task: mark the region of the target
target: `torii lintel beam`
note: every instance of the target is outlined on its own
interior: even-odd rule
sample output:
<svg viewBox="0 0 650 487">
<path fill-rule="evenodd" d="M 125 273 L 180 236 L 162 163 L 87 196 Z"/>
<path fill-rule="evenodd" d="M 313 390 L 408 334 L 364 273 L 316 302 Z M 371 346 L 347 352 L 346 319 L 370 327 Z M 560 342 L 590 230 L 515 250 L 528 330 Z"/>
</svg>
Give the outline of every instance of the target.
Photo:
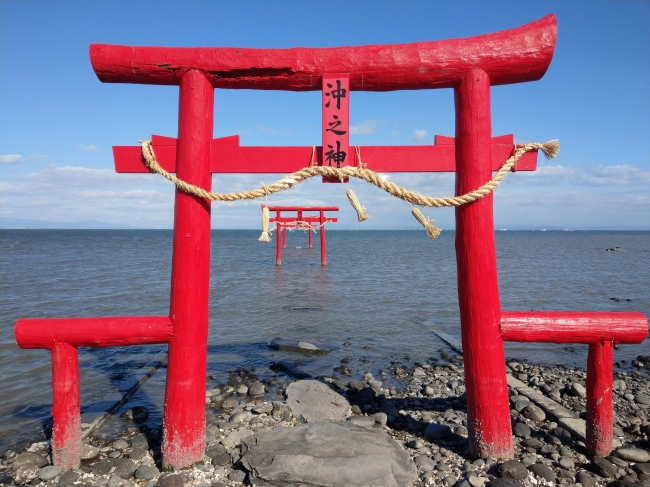
<svg viewBox="0 0 650 487">
<path fill-rule="evenodd" d="M 357 91 L 381 91 L 444 88 L 456 87 L 469 70 L 477 68 L 487 72 L 491 86 L 539 80 L 544 75 L 552 59 L 557 37 L 557 23 L 554 14 L 519 27 L 474 37 L 406 44 L 351 46 L 328 48 L 257 49 L 253 48 L 186 48 L 144 47 L 98 44 L 90 45 L 90 58 L 94 70 L 101 82 L 170 85 L 178 85 L 184 74 L 193 69 L 203 71 L 214 88 L 304 91 L 321 90 L 323 73 L 348 73 L 350 78 L 350 89 Z"/>
<path fill-rule="evenodd" d="M 316 146 L 315 152 L 311 146 L 283 146 L 273 147 L 239 146 L 239 135 L 212 139 L 210 155 L 210 173 L 292 173 L 310 165 L 312 161 L 312 151 L 314 164 L 323 165 L 322 147 Z M 435 145 L 411 146 L 360 146 L 360 155 L 365 167 L 377 172 L 456 172 L 455 138 L 437 135 L 435 139 Z M 150 171 L 144 163 L 141 146 L 113 146 L 116 173 L 145 173 Z M 159 164 L 168 172 L 176 173 L 176 138 L 153 135 L 152 144 Z M 511 134 L 492 137 L 492 170 L 496 172 L 513 151 L 515 138 Z M 535 171 L 537 166 L 537 151 L 532 151 L 523 155 L 517 163 L 516 171 Z M 350 151 L 350 166 L 360 166 L 356 151 Z"/>
</svg>

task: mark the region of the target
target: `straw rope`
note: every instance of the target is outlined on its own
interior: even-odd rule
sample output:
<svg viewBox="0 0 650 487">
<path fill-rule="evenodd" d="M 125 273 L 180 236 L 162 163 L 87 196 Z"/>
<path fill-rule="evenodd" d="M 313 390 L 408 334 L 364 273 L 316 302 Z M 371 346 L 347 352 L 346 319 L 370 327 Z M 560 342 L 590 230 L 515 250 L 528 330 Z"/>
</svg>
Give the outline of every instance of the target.
<svg viewBox="0 0 650 487">
<path fill-rule="evenodd" d="M 320 176 L 341 179 L 353 177 L 363 180 L 394 196 L 417 206 L 438 207 L 460 206 L 474 202 L 481 199 L 491 193 L 501 182 L 507 173 L 525 153 L 535 150 L 541 150 L 549 160 L 554 158 L 559 150 L 559 140 L 552 140 L 543 144 L 537 143 L 531 143 L 516 147 L 513 153 L 503 164 L 492 179 L 475 190 L 459 196 L 442 198 L 426 196 L 406 189 L 394 183 L 384 180 L 379 173 L 360 167 L 349 166 L 342 168 L 337 168 L 326 166 L 312 166 L 306 167 L 268 186 L 247 191 L 222 194 L 210 192 L 182 180 L 164 170 L 156 160 L 151 141 L 145 140 L 141 141 L 143 157 L 147 166 L 152 172 L 160 174 L 172 182 L 182 191 L 196 196 L 214 201 L 234 201 L 246 199 L 255 199 L 285 190 L 311 177 Z"/>
</svg>

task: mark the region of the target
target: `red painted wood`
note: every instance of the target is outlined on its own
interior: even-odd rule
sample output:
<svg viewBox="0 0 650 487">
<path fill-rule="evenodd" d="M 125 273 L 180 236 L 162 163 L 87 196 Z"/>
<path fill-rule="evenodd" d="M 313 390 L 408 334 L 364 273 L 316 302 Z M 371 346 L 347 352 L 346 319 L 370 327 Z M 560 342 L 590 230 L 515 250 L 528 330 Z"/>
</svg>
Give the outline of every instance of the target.
<svg viewBox="0 0 650 487">
<path fill-rule="evenodd" d="M 278 222 L 290 224 L 291 223 L 297 223 L 295 218 L 287 217 L 281 217 L 278 221 L 278 219 L 274 217 L 269 219 L 269 222 Z M 320 224 L 320 217 L 304 217 L 303 220 L 306 223 L 315 223 Z M 334 218 L 326 217 L 326 221 L 331 223 L 338 222 L 338 218 Z"/>
<path fill-rule="evenodd" d="M 322 151 L 323 165 L 338 168 L 347 166 L 351 164 L 349 141 L 349 124 L 350 86 L 349 74 L 334 74 L 328 73 L 323 75 L 322 80 Z"/>
<path fill-rule="evenodd" d="M 188 195 L 177 189 L 175 199 L 174 230 L 172 264 L 170 317 L 174 323 L 174 335 L 169 346 L 168 372 L 164 411 L 162 452 L 164 466 L 176 468 L 186 467 L 202 459 L 205 445 L 205 402 L 209 305 L 210 235 L 210 202 Z M 177 160 L 177 174 L 182 179 L 209 191 L 211 187 L 210 152 L 212 142 L 214 94 L 213 87 L 200 71 L 190 70 L 181 78 L 179 101 L 179 128 Z"/>
<path fill-rule="evenodd" d="M 604 456 L 610 453 L 613 448 L 613 404 L 612 397 L 613 375 L 613 341 L 603 341 L 596 343 L 591 343 L 588 350 L 586 383 L 587 397 L 586 444 L 587 448 L 593 455 Z"/>
<path fill-rule="evenodd" d="M 325 211 L 339 211 L 339 207 L 335 206 L 268 206 L 269 211 L 295 211 L 293 212 L 302 211 L 302 212 L 309 211 L 318 211 L 316 212 Z M 263 207 L 267 205 L 262 205 Z"/>
<path fill-rule="evenodd" d="M 577 343 L 589 344 L 607 341 L 612 341 L 617 344 L 641 344 L 648 334 L 648 321 L 644 313 L 632 312 L 566 312 L 562 311 L 540 312 L 515 311 L 501 313 L 501 337 L 506 341 L 524 342 Z"/>
<path fill-rule="evenodd" d="M 286 248 L 287 246 L 287 232 L 288 234 L 287 228 L 285 228 L 283 234 L 283 248 L 287 249 Z"/>
<path fill-rule="evenodd" d="M 326 219 L 324 215 L 324 210 L 320 210 L 320 231 L 319 229 L 320 234 L 321 256 L 321 265 L 326 266 L 327 259 L 326 250 L 325 226 Z"/>
<path fill-rule="evenodd" d="M 57 343 L 65 343 L 75 347 L 104 347 L 148 344 L 167 343 L 173 334 L 173 324 L 167 316 L 145 316 L 141 317 L 111 317 L 89 318 L 20 318 L 15 325 L 15 334 L 16 342 L 21 348 L 30 349 L 38 348 L 51 349 Z"/>
<path fill-rule="evenodd" d="M 80 416 L 80 388 L 78 358 L 78 351 L 76 347 L 65 343 L 56 343 L 51 347 L 52 361 L 52 378 L 53 400 L 52 415 L 53 419 L 52 442 L 52 459 L 54 464 L 65 469 L 76 468 L 80 463 L 82 442 Z"/>
<path fill-rule="evenodd" d="M 310 229 L 309 228 L 307 232 L 308 234 L 308 244 L 310 249 L 313 248 L 313 241 L 312 230 Z"/>
<path fill-rule="evenodd" d="M 195 68 L 203 71 L 215 88 L 266 89 L 304 91 L 321 89 L 321 77 L 323 73 L 350 73 L 350 89 L 364 91 L 385 91 L 403 89 L 423 89 L 455 87 L 470 69 L 479 68 L 486 72 L 492 85 L 534 81 L 543 76 L 553 56 L 557 34 L 557 23 L 554 15 L 550 14 L 540 19 L 517 28 L 474 37 L 408 44 L 355 46 L 331 48 L 256 49 L 244 48 L 183 48 L 143 47 L 97 44 L 90 45 L 90 58 L 94 70 L 101 82 L 177 85 L 187 71 Z"/>
<path fill-rule="evenodd" d="M 456 248 L 458 275 L 458 289 L 468 408 L 468 423 L 470 450 L 475 454 L 507 458 L 513 456 L 504 350 L 499 328 L 500 310 L 493 223 L 493 197 L 491 193 L 482 200 L 456 208 Z M 490 146 L 491 141 L 490 80 L 487 73 L 478 69 L 473 69 L 467 73 L 455 91 L 456 129 L 456 158 L 458 166 L 456 176 L 456 194 L 461 195 L 478 187 L 490 179 L 492 166 Z"/>
<path fill-rule="evenodd" d="M 211 144 L 211 148 L 217 147 L 230 146 L 240 146 L 240 135 L 231 135 L 233 136 L 228 136 L 216 138 L 212 139 Z M 177 142 L 177 138 L 157 135 L 152 135 L 151 140 L 154 148 L 158 146 L 176 146 Z M 174 158 L 174 164 L 175 162 L 175 156 Z"/>
<path fill-rule="evenodd" d="M 282 230 L 282 225 L 278 224 L 277 228 L 276 249 L 276 266 L 280 266 L 281 264 L 281 256 L 282 250 L 281 252 Z"/>
<path fill-rule="evenodd" d="M 310 165 L 312 156 L 312 147 L 257 147 L 219 146 L 212 144 L 210 172 L 215 173 L 292 173 Z M 437 143 L 437 145 L 423 146 L 360 146 L 361 159 L 367 168 L 379 172 L 456 172 L 455 148 L 452 143 Z M 143 161 L 140 146 L 114 146 L 113 151 L 116 173 L 144 173 L 149 172 Z M 169 172 L 176 172 L 175 160 L 177 151 L 173 145 L 158 145 L 154 142 L 153 147 L 158 161 L 163 168 Z M 492 152 L 492 170 L 497 171 L 512 153 L 514 147 L 512 143 L 505 144 L 495 143 L 495 139 L 509 136 L 493 137 Z M 533 151 L 522 156 L 517 163 L 517 171 L 534 171 L 537 166 L 537 152 Z M 322 148 L 317 145 L 315 159 L 318 165 L 322 165 Z M 351 165 L 358 166 L 359 161 L 354 150 L 350 153 Z M 444 137 L 453 141 L 452 137 Z"/>
</svg>

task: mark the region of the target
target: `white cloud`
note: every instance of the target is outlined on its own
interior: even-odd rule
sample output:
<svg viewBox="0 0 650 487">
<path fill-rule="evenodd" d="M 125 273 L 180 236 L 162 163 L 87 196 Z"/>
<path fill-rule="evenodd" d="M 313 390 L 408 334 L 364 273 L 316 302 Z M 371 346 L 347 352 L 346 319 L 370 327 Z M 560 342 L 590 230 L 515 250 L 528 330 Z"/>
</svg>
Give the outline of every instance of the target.
<svg viewBox="0 0 650 487">
<path fill-rule="evenodd" d="M 413 140 L 416 142 L 421 143 L 425 141 L 427 133 L 426 130 L 423 130 L 415 129 L 414 132 Z"/>
<path fill-rule="evenodd" d="M 80 144 L 76 147 L 80 150 L 87 152 L 98 152 L 98 148 L 97 147 L 93 145 L 88 145 Z"/>
<path fill-rule="evenodd" d="M 350 135 L 367 135 L 375 133 L 380 127 L 386 123 L 385 120 L 379 120 L 371 119 L 363 122 L 359 124 L 350 127 Z"/>
<path fill-rule="evenodd" d="M 577 166 L 573 167 L 560 165 L 540 165 L 535 172 L 520 172 L 516 178 L 510 178 L 509 184 L 530 184 L 533 180 L 535 184 L 551 185 L 561 183 L 566 183 L 596 187 L 646 185 L 650 184 L 650 171 L 640 167 L 626 164 L 609 166 L 598 165 L 594 166 Z"/>
<path fill-rule="evenodd" d="M 263 132 L 266 133 L 271 134 L 273 135 L 278 134 L 278 130 L 262 125 L 258 125 L 258 129 Z"/>
<path fill-rule="evenodd" d="M 23 156 L 19 154 L 9 154 L 7 155 L 0 155 L 0 163 L 14 163 L 23 160 Z"/>
</svg>

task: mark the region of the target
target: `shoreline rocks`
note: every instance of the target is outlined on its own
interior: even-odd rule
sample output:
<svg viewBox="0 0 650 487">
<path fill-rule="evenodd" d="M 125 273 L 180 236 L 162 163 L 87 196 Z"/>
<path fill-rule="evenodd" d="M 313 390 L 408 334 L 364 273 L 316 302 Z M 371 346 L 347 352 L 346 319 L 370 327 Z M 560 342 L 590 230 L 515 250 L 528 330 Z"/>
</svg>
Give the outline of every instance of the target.
<svg viewBox="0 0 650 487">
<path fill-rule="evenodd" d="M 494 486 L 537 487 L 650 486 L 650 406 L 642 399 L 650 394 L 650 381 L 637 372 L 614 372 L 615 437 L 622 444 L 607 457 L 588 457 L 583 440 L 514 388 L 510 388 L 511 417 L 513 424 L 514 459 L 472 458 L 467 437 L 467 412 L 462 357 L 443 353 L 419 364 L 408 359 L 395 360 L 376 378 L 369 372 L 357 380 L 334 373 L 318 380 L 300 381 L 276 372 L 271 379 L 259 379 L 252 371 L 231 371 L 228 381 L 206 392 L 207 418 L 205 458 L 192 468 L 175 472 L 161 472 L 160 430 L 145 423 L 135 424 L 136 413 L 125 416 L 124 430 L 116 434 L 97 432 L 84 446 L 84 459 L 80 468 L 66 473 L 51 465 L 48 442 L 37 442 L 24 452 L 4 451 L 0 463 L 0 484 L 51 487 L 85 486 L 90 487 L 230 487 L 245 485 L 318 485 L 316 475 L 333 478 L 326 459 L 319 463 L 320 471 L 312 467 L 315 461 L 307 440 L 328 444 L 334 458 L 337 447 L 345 461 L 343 478 L 354 482 L 373 471 L 388 485 L 481 487 Z M 545 399 L 556 401 L 573 421 L 585 417 L 584 370 L 561 367 L 548 367 L 508 359 L 507 371 Z M 273 444 L 271 450 L 296 482 L 276 484 L 273 476 L 265 474 L 269 459 L 255 450 L 255 444 Z M 395 454 L 405 475 L 389 474 L 372 449 L 372 439 L 381 437 Z M 300 461 L 306 462 L 308 476 L 300 480 Z M 353 452 L 348 435 L 360 443 Z"/>
</svg>

